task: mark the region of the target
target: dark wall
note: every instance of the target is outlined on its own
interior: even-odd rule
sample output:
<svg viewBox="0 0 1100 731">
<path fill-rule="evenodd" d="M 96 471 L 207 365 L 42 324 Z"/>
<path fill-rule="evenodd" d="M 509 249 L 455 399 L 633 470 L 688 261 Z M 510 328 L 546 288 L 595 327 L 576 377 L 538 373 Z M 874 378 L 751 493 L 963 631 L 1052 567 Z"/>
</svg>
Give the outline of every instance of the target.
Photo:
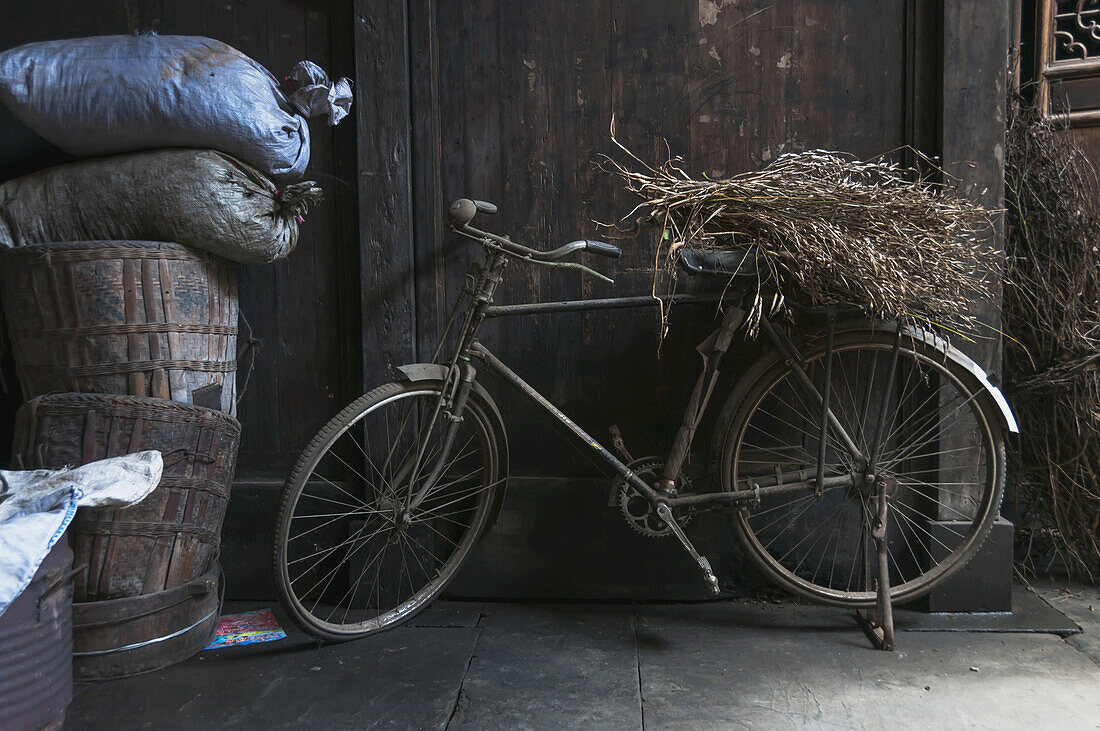
<svg viewBox="0 0 1100 731">
<path fill-rule="evenodd" d="M 593 221 L 612 222 L 636 205 L 616 179 L 594 166 L 601 154 L 617 154 L 608 136 L 613 114 L 621 140 L 647 161 L 681 154 L 690 172 L 718 177 L 758 167 L 786 151 L 826 147 L 870 157 L 905 144 L 905 2 L 818 2 L 650 2 L 524 3 L 484 0 L 477 2 L 412 3 L 408 21 L 411 42 L 413 219 L 417 353 L 429 354 L 475 249 L 443 233 L 444 201 L 466 195 L 496 202 L 502 212 L 480 224 L 541 248 L 602 234 Z M 712 312 L 697 308 L 677 314 L 659 354 L 659 319 L 654 309 L 515 319 L 487 325 L 483 341 L 594 435 L 605 436 L 610 423 L 619 423 L 633 452 L 651 455 L 670 443 L 699 364 L 689 350 L 710 331 Z M 624 256 L 619 261 L 593 260 L 616 281 L 613 287 L 574 272 L 518 265 L 510 267 L 498 299 L 507 302 L 644 294 L 652 290 L 655 238 L 652 234 L 624 242 Z M 512 398 L 502 405 L 511 431 L 515 469 L 527 474 L 567 474 L 592 471 L 570 448 L 546 449 L 547 423 Z"/>
<path fill-rule="evenodd" d="M 250 329 L 259 346 L 238 413 L 243 425 L 239 473 L 284 476 L 299 449 L 359 386 L 355 140 L 353 123 L 334 128 L 311 123 L 312 153 L 307 176 L 322 183 L 326 199 L 310 212 L 297 247 L 289 259 L 270 266 L 240 266 L 240 290 L 242 346 Z M 0 30 L 0 50 L 33 41 L 153 30 L 161 34 L 205 35 L 231 44 L 280 76 L 300 59 L 311 59 L 334 75 L 351 75 L 354 64 L 350 0 L 221 0 L 217 2 L 158 2 L 138 0 L 99 0 L 81 3 L 18 0 L 5 3 Z M 68 160 L 66 155 L 33 134 L 3 110 L 0 115 L 0 181 Z M 8 377 L 9 393 L 4 414 L 9 414 L 19 401 L 15 377 Z M 248 353 L 240 361 L 239 386 L 243 386 L 252 356 Z M 5 452 L 11 439 L 0 432 Z"/>
<path fill-rule="evenodd" d="M 314 125 L 312 176 L 326 188 L 326 202 L 311 212 L 298 248 L 285 263 L 241 269 L 241 307 L 261 348 L 239 412 L 245 431 L 222 554 L 233 597 L 267 597 L 269 542 L 280 483 L 297 453 L 318 427 L 355 394 L 392 378 L 393 365 L 428 357 L 474 250 L 444 233 L 445 204 L 461 195 L 489 199 L 502 210 L 484 226 L 540 248 L 601 234 L 594 221 L 612 222 L 635 205 L 595 164 L 601 154 L 615 154 L 607 133 L 614 114 L 620 139 L 647 160 L 682 154 L 689 172 L 715 177 L 761 166 L 786 151 L 828 146 L 869 157 L 910 143 L 934 155 L 949 150 L 956 168 L 976 189 L 993 188 L 999 176 L 993 143 L 1000 107 L 989 90 L 1004 63 L 1003 17 L 956 9 L 946 18 L 938 0 L 743 0 L 599 0 L 584 3 L 487 0 L 308 0 L 192 2 L 95 1 L 85 3 L 17 2 L 0 23 L 0 49 L 31 40 L 144 30 L 210 35 L 232 44 L 278 74 L 307 57 L 336 75 L 356 75 L 355 121 L 334 129 Z M 607 482 L 541 417 L 498 384 L 488 384 L 500 401 L 511 437 L 514 483 L 499 521 L 455 589 L 465 595 L 540 596 L 698 597 L 702 583 L 679 547 L 634 535 L 607 502 Z M 711 328 L 711 311 L 685 306 L 674 309 L 663 345 L 654 310 L 527 317 L 487 324 L 482 338 L 498 354 L 599 439 L 616 423 L 636 457 L 666 449 L 698 368 L 691 349 Z M 653 237 L 625 241 L 623 259 L 594 261 L 617 281 L 613 287 L 572 272 L 511 266 L 497 300 L 507 302 L 643 294 L 653 287 Z M 0 119 L 0 176 L 7 178 L 64 158 L 6 116 Z M 723 524 L 701 521 L 694 529 L 711 538 L 716 566 L 728 589 L 744 579 Z M 750 344 L 733 359 L 731 374 L 754 353 Z"/>
</svg>

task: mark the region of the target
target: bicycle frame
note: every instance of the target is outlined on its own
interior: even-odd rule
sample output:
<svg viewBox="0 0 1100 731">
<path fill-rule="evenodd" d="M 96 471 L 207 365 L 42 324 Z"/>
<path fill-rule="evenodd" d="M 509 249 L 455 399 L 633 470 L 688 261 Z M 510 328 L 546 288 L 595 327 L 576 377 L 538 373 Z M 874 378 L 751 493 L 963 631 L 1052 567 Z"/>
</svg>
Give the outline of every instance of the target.
<svg viewBox="0 0 1100 731">
<path fill-rule="evenodd" d="M 452 423 L 436 466 L 410 504 L 415 508 L 429 490 L 448 453 L 467 398 L 478 373 L 471 362 L 474 358 L 548 413 L 593 450 L 596 457 L 652 503 L 674 509 L 730 506 L 782 493 L 849 488 L 874 468 L 873 458 L 863 454 L 828 407 L 828 390 L 822 395 L 802 368 L 803 360 L 795 344 L 765 318 L 761 318 L 762 328 L 774 347 L 790 359 L 808 398 L 823 409 L 822 432 L 830 428 L 851 454 L 855 464 L 863 466 L 861 473 L 823 477 L 821 467 L 757 479 L 743 489 L 678 496 L 675 484 L 718 379 L 720 364 L 745 316 L 740 307 L 726 306 L 721 324 L 697 349 L 704 358 L 704 368 L 696 383 L 657 485 L 650 485 L 477 340 L 477 333 L 485 319 L 520 315 L 653 306 L 659 302 L 652 297 L 631 297 L 506 305 L 492 305 L 492 300 L 509 256 L 488 246 L 486 261 L 472 265 L 462 292 L 470 298 L 455 349 L 447 365 L 447 386 L 426 426 L 429 433 L 441 414 Z M 676 303 L 720 303 L 723 295 L 709 295 L 675 295 L 668 299 Z M 440 339 L 434 362 L 465 303 L 459 297 Z M 415 481 L 423 454 L 416 454 L 411 471 L 410 489 Z"/>
</svg>

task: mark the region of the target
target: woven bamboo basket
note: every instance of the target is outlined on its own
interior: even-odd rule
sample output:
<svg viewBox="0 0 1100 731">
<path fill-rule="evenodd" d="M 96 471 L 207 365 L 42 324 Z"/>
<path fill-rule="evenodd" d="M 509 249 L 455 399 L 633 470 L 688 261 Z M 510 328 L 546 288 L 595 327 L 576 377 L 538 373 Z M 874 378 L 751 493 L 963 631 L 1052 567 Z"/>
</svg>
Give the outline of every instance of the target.
<svg viewBox="0 0 1100 731">
<path fill-rule="evenodd" d="M 126 509 L 80 509 L 69 530 L 75 555 L 74 566 L 88 566 L 75 577 L 74 600 L 78 602 L 98 601 L 154 593 L 183 584 L 209 571 L 217 559 L 221 528 L 228 502 L 240 435 L 240 423 L 222 412 L 155 398 L 90 394 L 56 394 L 35 398 L 21 407 L 16 417 L 13 460 L 22 469 L 59 468 L 149 449 L 161 450 L 165 467 L 160 485 L 143 501 Z"/>
<path fill-rule="evenodd" d="M 113 393 L 155 397 L 215 408 L 234 415 L 238 303 L 235 265 L 215 256 L 170 243 L 133 241 L 99 241 L 32 245 L 3 251 L 0 263 L 0 282 L 17 371 L 25 399 L 53 392 Z"/>
</svg>

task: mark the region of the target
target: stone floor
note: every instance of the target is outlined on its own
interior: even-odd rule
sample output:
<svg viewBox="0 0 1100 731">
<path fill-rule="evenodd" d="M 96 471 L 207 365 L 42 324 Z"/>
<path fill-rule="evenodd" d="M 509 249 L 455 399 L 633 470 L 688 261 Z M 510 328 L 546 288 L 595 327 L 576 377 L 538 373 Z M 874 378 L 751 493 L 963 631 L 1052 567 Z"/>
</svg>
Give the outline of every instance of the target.
<svg viewBox="0 0 1100 731">
<path fill-rule="evenodd" d="M 353 728 L 796 728 L 1098 728 L 1100 722 L 1100 593 L 1096 588 L 1045 584 L 1033 591 L 1019 586 L 1011 615 L 934 615 L 899 611 L 896 652 L 873 651 L 847 612 L 786 602 L 729 602 L 698 604 L 521 604 L 440 602 L 404 627 L 350 644 L 320 646 L 284 622 L 290 637 L 271 643 L 205 652 L 185 663 L 142 677 L 77 687 L 66 729 Z"/>
</svg>

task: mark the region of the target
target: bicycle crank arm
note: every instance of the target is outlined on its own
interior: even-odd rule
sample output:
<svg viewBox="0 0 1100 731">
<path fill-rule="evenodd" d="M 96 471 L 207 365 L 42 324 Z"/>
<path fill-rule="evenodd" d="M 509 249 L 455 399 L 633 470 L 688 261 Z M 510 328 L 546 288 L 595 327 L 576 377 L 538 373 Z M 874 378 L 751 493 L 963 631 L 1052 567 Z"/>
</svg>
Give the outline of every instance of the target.
<svg viewBox="0 0 1100 731">
<path fill-rule="evenodd" d="M 706 582 L 712 594 L 718 595 L 720 591 L 717 579 L 706 557 L 699 554 L 693 546 L 675 519 L 667 503 L 663 502 L 657 506 L 657 512 L 660 518 L 665 522 L 702 570 Z"/>
</svg>

